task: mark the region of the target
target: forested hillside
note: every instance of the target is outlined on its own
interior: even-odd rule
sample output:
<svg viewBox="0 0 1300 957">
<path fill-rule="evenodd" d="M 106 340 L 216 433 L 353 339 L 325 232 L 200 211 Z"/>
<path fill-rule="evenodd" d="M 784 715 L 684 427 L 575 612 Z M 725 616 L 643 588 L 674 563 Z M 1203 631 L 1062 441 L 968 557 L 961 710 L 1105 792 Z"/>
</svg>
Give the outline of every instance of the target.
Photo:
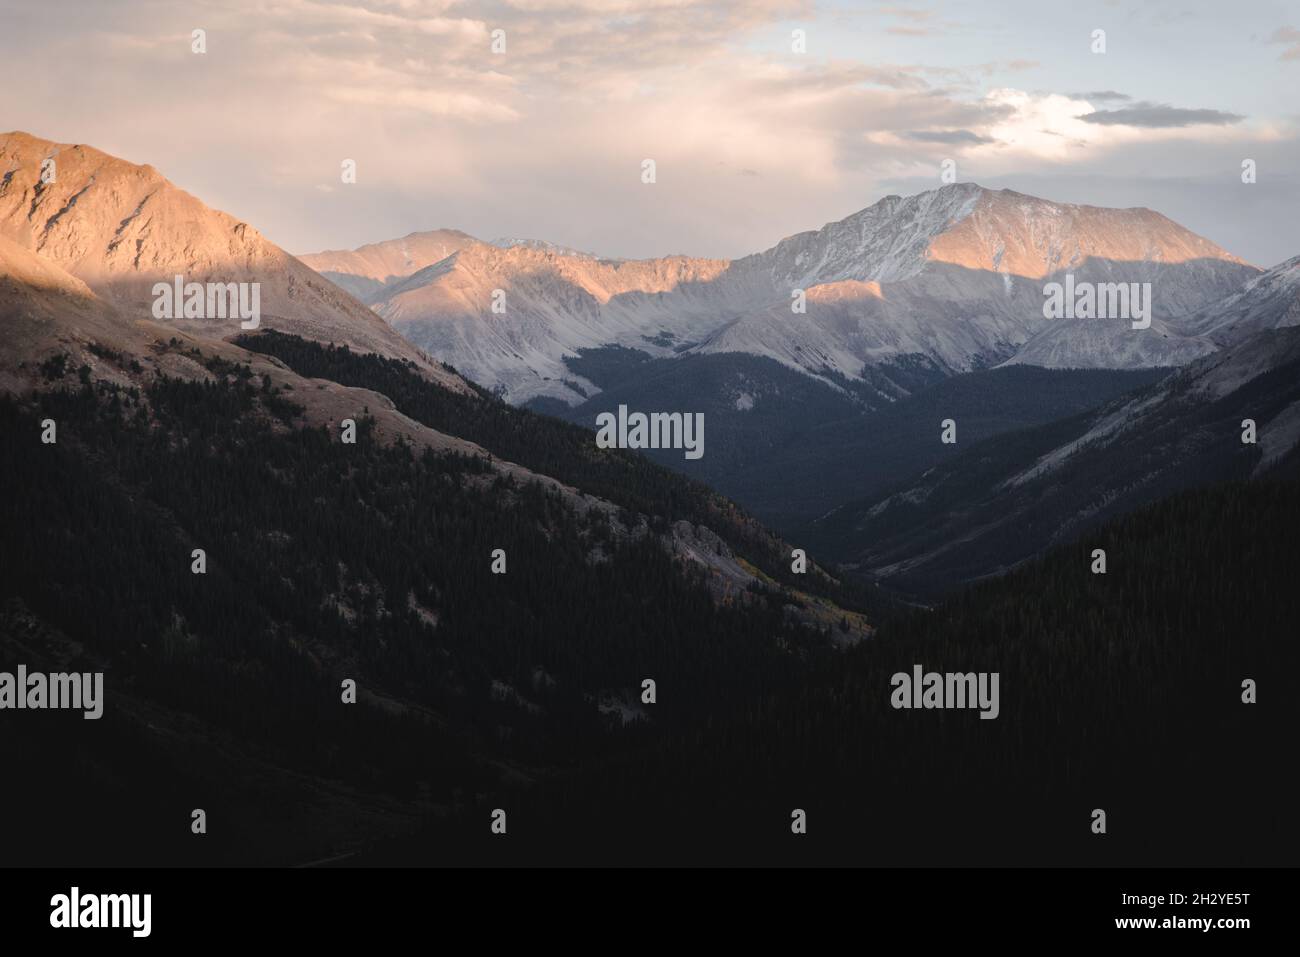
<svg viewBox="0 0 1300 957">
<path fill-rule="evenodd" d="M 645 452 L 655 461 L 696 478 L 732 498 L 782 534 L 794 534 L 835 507 L 884 491 L 901 479 L 952 459 L 959 451 L 980 440 L 1080 414 L 1166 376 L 1169 370 L 1049 369 L 1018 365 L 943 377 L 918 358 L 912 365 L 892 364 L 887 370 L 865 367 L 862 381 L 845 379 L 827 371 L 825 382 L 784 367 L 772 359 L 732 353 L 649 360 L 634 349 L 601 349 L 568 361 L 571 368 L 600 385 L 603 391 L 573 409 L 557 403 L 539 407 L 594 430 L 596 416 L 624 404 L 631 410 L 703 410 L 707 424 L 707 454 L 697 461 L 685 460 L 678 450 Z M 950 417 L 958 423 L 959 446 L 940 443 L 941 423 Z"/>
<path fill-rule="evenodd" d="M 811 660 L 796 688 L 763 689 L 721 678 L 714 693 L 735 703 L 703 726 L 654 738 L 645 747 L 514 800 L 529 831 L 510 847 L 492 843 L 472 815 L 439 825 L 427 838 L 447 853 L 453 846 L 467 861 L 526 859 L 533 853 L 622 861 L 806 862 L 911 866 L 927 864 L 1284 864 L 1300 833 L 1300 822 L 1272 798 L 1294 787 L 1290 755 L 1300 718 L 1296 528 L 1300 525 L 1300 462 L 1290 461 L 1283 480 L 1228 484 L 1180 495 L 1120 520 L 998 581 L 967 590 L 934 610 L 909 612 L 883 623 L 876 638 L 835 658 Z M 917 664 L 939 672 L 999 671 L 1002 713 L 983 721 L 974 710 L 893 710 L 890 677 Z M 808 834 L 794 838 L 789 824 L 795 807 L 808 812 Z M 428 852 L 425 844 L 385 851 L 399 861 Z M 1093 548 L 1107 550 L 1108 573 L 1090 572 Z M 1090 832 L 1094 808 L 1108 813 L 1107 834 Z M 1258 704 L 1242 703 L 1245 679 L 1258 682 Z"/>
<path fill-rule="evenodd" d="M 1000 573 L 1107 520 L 1189 488 L 1266 474 L 1295 446 L 1300 418 L 1300 328 L 1265 332 L 1090 412 L 964 446 L 948 459 L 877 494 L 835 509 L 805 529 L 803 538 L 819 553 L 855 566 L 894 587 L 928 596 L 943 594 L 967 582 Z M 1257 436 L 1243 442 L 1247 423 Z"/>
<path fill-rule="evenodd" d="M 78 713 L 21 713 L 0 742 L 0 759 L 39 785 L 10 793 L 8 854 L 15 863 L 234 862 L 743 861 L 1136 863 L 1270 861 L 1294 840 L 1296 821 L 1259 808 L 1258 793 L 1283 789 L 1296 718 L 1295 565 L 1300 496 L 1293 459 L 1272 479 L 1187 493 L 1131 516 L 931 611 L 892 611 L 869 640 L 843 647 L 833 630 L 794 623 L 778 600 L 722 603 L 654 537 L 554 489 L 505 477 L 481 455 L 444 455 L 376 442 L 363 415 L 356 445 L 300 423 L 296 396 L 238 363 L 199 354 L 213 381 L 157 377 L 143 388 L 118 386 L 51 362 L 47 389 L 27 401 L 0 401 L 1 665 L 106 671 L 105 717 L 86 723 Z M 891 675 L 924 669 L 1000 674 L 1000 713 L 892 709 Z M 297 366 L 370 383 L 389 374 L 394 401 L 432 420 L 452 415 L 390 364 L 284 342 Z M 467 425 L 486 447 L 530 457 L 537 434 L 587 436 L 538 415 L 511 432 L 514 411 L 503 405 Z M 640 500 L 698 507 L 649 465 Z M 489 813 L 499 807 L 511 816 L 507 839 L 490 834 Z M 190 809 L 207 810 L 209 835 L 189 834 Z M 1092 809 L 1108 811 L 1109 833 L 1090 834 Z M 808 812 L 808 835 L 790 834 L 794 808 Z M 1092 548 L 1108 552 L 1107 574 L 1090 572 Z M 1259 704 L 1241 702 L 1245 678 L 1259 681 Z M 493 548 L 508 554 L 508 573 L 491 574 Z M 358 704 L 341 703 L 343 680 L 358 682 Z M 38 441 L 45 419 L 58 423 L 57 444 Z M 656 702 L 639 700 L 644 679 L 656 681 Z M 193 549 L 206 550 L 206 573 L 193 573 Z"/>
<path fill-rule="evenodd" d="M 236 338 L 242 347 L 279 359 L 299 374 L 370 389 L 388 396 L 402 412 L 429 427 L 470 440 L 499 457 L 571 485 L 630 510 L 656 519 L 659 527 L 679 519 L 707 525 L 771 577 L 787 585 L 859 605 L 871 601 L 869 593 L 848 583 L 833 581 L 819 571 L 797 576 L 790 572 L 790 547 L 709 487 L 624 449 L 598 449 L 591 431 L 530 410 L 515 408 L 481 389 L 476 397 L 452 392 L 421 377 L 409 364 L 374 354 L 358 354 L 343 346 L 323 345 L 294 336 L 270 332 Z"/>
<path fill-rule="evenodd" d="M 91 816 L 125 814 L 141 829 L 101 828 L 99 840 L 136 840 L 152 854 L 173 854 L 161 806 L 172 793 L 203 793 L 248 835 L 273 826 L 253 793 L 229 793 L 213 762 L 158 752 L 186 728 L 213 748 L 223 740 L 246 761 L 421 802 L 427 812 L 504 781 L 590 759 L 623 742 L 609 737 L 621 703 L 635 700 L 647 676 L 674 690 L 654 712 L 654 725 L 694 727 L 714 708 L 716 675 L 735 672 L 759 687 L 793 681 L 792 661 L 832 653 L 826 630 L 791 623 L 776 589 L 770 601 L 716 603 L 699 574 L 676 560 L 644 526 L 624 526 L 615 510 L 577 507 L 568 495 L 494 473 L 485 459 L 375 443 L 363 416 L 354 446 L 321 429 L 299 427 L 293 395 L 252 376 L 247 366 L 206 357 L 214 382 L 159 377 L 143 390 L 118 386 L 50 363 L 50 388 L 29 404 L 1 400 L 4 577 L 3 664 L 64 659 L 106 670 L 111 703 L 88 735 L 59 721 L 26 723 L 30 736 L 7 738 L 11 755 L 68 783 L 69 794 L 94 785 L 103 801 Z M 138 780 L 117 777 L 118 747 L 123 760 L 146 757 L 149 798 L 141 802 Z M 216 842 L 199 850 L 238 861 L 264 853 L 258 843 Z M 340 705 L 341 681 L 356 679 L 363 699 L 356 708 Z M 57 444 L 39 442 L 44 420 L 57 422 Z M 58 809 L 41 801 L 23 809 L 38 820 Z M 507 573 L 492 574 L 492 550 L 505 550 Z M 192 572 L 195 548 L 205 550 L 206 573 Z M 277 800 L 290 800 L 297 786 L 283 780 Z M 274 845 L 264 852 L 282 860 L 294 847 Z"/>
</svg>

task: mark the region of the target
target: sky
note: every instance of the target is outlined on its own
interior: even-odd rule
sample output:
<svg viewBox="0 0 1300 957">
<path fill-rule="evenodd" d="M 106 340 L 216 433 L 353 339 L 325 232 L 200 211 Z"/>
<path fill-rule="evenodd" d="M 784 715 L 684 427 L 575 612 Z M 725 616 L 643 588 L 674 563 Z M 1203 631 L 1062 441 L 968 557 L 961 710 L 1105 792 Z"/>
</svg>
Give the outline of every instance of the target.
<svg viewBox="0 0 1300 957">
<path fill-rule="evenodd" d="M 958 179 L 1074 203 L 1156 209 L 1250 262 L 1267 267 L 1300 254 L 1300 0 L 943 2 L 772 0 L 219 0 L 0 0 L 0 128 L 98 148 L 157 168 L 174 183 L 252 225 L 294 254 L 353 247 L 429 229 L 457 228 L 483 239 L 535 238 L 608 256 L 647 257 L 676 253 L 731 258 L 766 249 L 785 236 L 843 218 L 889 194 L 938 188 L 946 162 Z M 356 182 L 343 183 L 343 161 L 355 161 Z M 1246 160 L 1254 160 L 1255 183 L 1241 181 Z M 654 160 L 655 182 L 642 181 L 646 159 Z M 203 30 L 206 52 L 194 52 L 194 30 Z"/>
</svg>

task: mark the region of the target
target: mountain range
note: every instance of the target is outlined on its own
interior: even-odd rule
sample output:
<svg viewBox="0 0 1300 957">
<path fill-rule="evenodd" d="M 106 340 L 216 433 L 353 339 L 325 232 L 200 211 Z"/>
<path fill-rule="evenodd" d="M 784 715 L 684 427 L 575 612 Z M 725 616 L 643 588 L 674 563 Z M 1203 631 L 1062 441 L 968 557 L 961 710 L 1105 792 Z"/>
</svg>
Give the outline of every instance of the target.
<svg viewBox="0 0 1300 957">
<path fill-rule="evenodd" d="M 901 531 L 894 547 L 874 538 L 883 527 L 901 528 L 900 513 L 933 522 L 921 503 L 944 498 L 919 491 L 936 468 L 967 468 L 969 448 L 1004 436 L 1015 450 L 1023 432 L 1079 422 L 1134 390 L 1155 388 L 1171 369 L 1227 355 L 1259 334 L 1299 323 L 1300 258 L 1263 272 L 1153 211 L 1058 204 L 1013 192 L 958 183 L 906 198 L 890 196 L 839 222 L 787 238 L 766 251 L 732 261 L 675 256 L 649 260 L 606 259 L 540 240 L 500 239 L 485 243 L 455 229 L 416 233 L 399 240 L 294 258 L 242 223 L 175 187 L 157 172 L 97 151 L 12 132 L 0 137 L 0 309 L 9 317 L 7 351 L 16 361 L 0 369 L 10 387 L 22 386 L 57 343 L 98 374 L 105 361 L 85 348 L 92 341 L 169 374 L 196 373 L 182 351 L 161 345 L 178 332 L 209 342 L 218 355 L 238 356 L 237 328 L 202 319 L 154 320 L 148 306 L 155 281 L 259 281 L 266 329 L 407 362 L 428 380 L 469 397 L 480 387 L 591 429 L 599 413 L 628 408 L 703 411 L 709 424 L 708 454 L 694 463 L 671 451 L 645 453 L 724 492 L 776 528 L 875 576 L 918 576 L 929 559 L 903 554 L 917 543 Z M 1121 319 L 1045 319 L 1044 287 L 1069 275 L 1075 283 L 1151 282 L 1153 320 L 1146 330 Z M 331 421 L 351 393 L 329 381 L 304 406 L 308 421 Z M 410 437 L 426 430 L 376 396 L 380 432 Z M 447 432 L 421 439 L 440 448 L 473 447 L 447 422 Z M 1275 459 L 1293 444 L 1288 428 L 1268 429 Z M 938 423 L 950 417 L 960 424 L 957 444 L 938 443 Z M 953 581 L 995 570 L 974 563 Z M 1089 514 L 1093 507 L 1079 500 L 1072 514 Z M 798 290 L 807 309 L 791 311 Z M 902 513 L 887 502 L 912 502 Z"/>
<path fill-rule="evenodd" d="M 742 260 L 608 260 L 537 240 L 480 241 L 451 230 L 300 260 L 141 165 L 15 132 L 0 139 L 0 667 L 104 673 L 103 720 L 23 718 L 23 733 L 0 735 L 0 760 L 26 774 L 2 799 L 10 859 L 31 864 L 581 861 L 617 863 L 683 860 L 1100 863 L 1239 861 L 1244 846 L 1285 864 L 1294 816 L 1259 814 L 1259 797 L 1213 763 L 1230 750 L 1258 772 L 1265 793 L 1284 793 L 1296 594 L 1286 583 L 1300 498 L 1300 338 L 1296 260 L 1262 272 L 1152 212 L 1067 206 L 967 184 L 896 198 Z M 610 404 L 706 412 L 705 485 L 632 451 L 597 447 L 589 418 Z M 900 715 L 890 704 L 891 676 L 916 664 L 1002 674 L 1007 693 L 996 722 L 958 711 Z M 1082 282 L 1153 282 L 1154 322 L 1044 320 L 1043 286 L 1069 274 Z M 261 283 L 262 323 L 154 316 L 153 284 L 186 281 Z M 1081 811 L 1101 802 L 1124 824 L 1099 843 Z M 1256 707 L 1242 708 L 1239 675 L 1278 681 Z M 791 841 L 792 806 L 830 823 Z M 211 815 L 213 839 L 192 839 L 189 814 L 199 805 Z M 495 808 L 509 809 L 508 842 L 487 828 Z M 1088 572 L 1094 547 L 1109 552 L 1107 575 Z M 1206 829 L 1206 801 L 1231 824 Z"/>
<path fill-rule="evenodd" d="M 444 453 L 489 457 L 496 473 L 512 481 L 541 483 L 583 510 L 603 513 L 631 500 L 643 506 L 642 522 L 656 521 L 655 539 L 689 571 L 706 569 L 718 600 L 755 600 L 787 576 L 774 556 L 790 548 L 723 499 L 627 452 L 584 450 L 581 430 L 558 423 L 528 426 L 539 417 L 503 404 L 412 344 L 357 299 L 263 237 L 254 228 L 180 190 L 151 167 L 133 164 L 86 146 L 54 143 L 23 133 L 0 134 L 0 319 L 5 325 L 0 356 L 0 387 L 23 396 L 81 370 L 85 380 L 116 389 L 145 389 L 160 378 L 212 383 L 236 366 L 262 379 L 273 396 L 292 393 L 296 424 L 337 428 L 342 420 L 368 418 L 375 438 Z M 237 319 L 190 318 L 158 319 L 152 308 L 152 287 L 179 274 L 188 282 L 260 283 L 263 312 L 256 334 L 324 345 L 398 364 L 403 376 L 446 393 L 439 408 L 454 403 L 461 415 L 417 414 L 367 386 L 369 379 L 335 376 L 309 381 L 265 348 L 254 347 Z M 810 624 L 844 617 L 834 604 L 811 595 L 790 605 L 792 615 Z M 632 480 L 641 485 L 657 481 L 682 490 L 659 500 L 630 492 Z M 372 263 L 377 271 L 396 267 L 390 249 L 384 255 L 364 253 L 348 261 Z M 502 435 L 525 430 L 539 437 L 530 446 L 507 443 Z M 442 239 L 411 243 L 410 252 L 433 255 Z M 826 595 L 837 587 L 815 564 L 809 582 L 821 581 Z M 630 537 L 646 534 L 634 515 L 627 516 Z M 684 511 L 670 503 L 696 502 Z"/>
<path fill-rule="evenodd" d="M 1150 209 L 1112 209 L 1056 203 L 1010 191 L 956 183 L 913 196 L 885 198 L 841 221 L 784 239 L 765 251 L 731 261 L 674 256 L 648 260 L 605 259 L 540 242 L 479 241 L 460 231 L 421 233 L 355 251 L 305 256 L 304 261 L 364 295 L 374 310 L 415 343 L 504 398 L 592 428 L 602 414 L 628 409 L 703 412 L 709 425 L 708 453 L 696 462 L 663 450 L 644 453 L 727 494 L 786 535 L 811 540 L 865 569 L 846 529 L 838 539 L 826 524 L 901 483 L 958 455 L 975 443 L 1080 415 L 1262 331 L 1296 324 L 1295 261 L 1263 272 Z M 1044 304 L 1050 285 L 1150 284 L 1150 327 L 1117 318 L 1045 318 Z M 960 424 L 957 445 L 938 442 L 939 423 L 951 417 Z"/>
<path fill-rule="evenodd" d="M 944 376 L 1012 362 L 1056 368 L 1128 369 L 1178 366 L 1217 347 L 1184 317 L 1237 292 L 1259 270 L 1152 210 L 1079 207 L 962 182 L 909 197 L 889 196 L 839 222 L 785 239 L 765 251 L 732 261 L 673 256 L 649 260 L 604 259 L 534 243 L 483 243 L 457 232 L 421 233 L 347 253 L 308 254 L 303 261 L 355 289 L 364 289 L 373 308 L 413 341 L 516 404 L 547 397 L 577 406 L 602 388 L 572 367 L 583 351 L 621 345 L 660 359 L 731 353 L 765 357 L 878 406 L 908 392 L 909 373 L 919 368 Z M 1077 283 L 1152 283 L 1153 319 L 1150 329 L 1134 330 L 1121 320 L 1056 320 L 1043 318 L 1044 286 L 1070 274 Z"/>
</svg>

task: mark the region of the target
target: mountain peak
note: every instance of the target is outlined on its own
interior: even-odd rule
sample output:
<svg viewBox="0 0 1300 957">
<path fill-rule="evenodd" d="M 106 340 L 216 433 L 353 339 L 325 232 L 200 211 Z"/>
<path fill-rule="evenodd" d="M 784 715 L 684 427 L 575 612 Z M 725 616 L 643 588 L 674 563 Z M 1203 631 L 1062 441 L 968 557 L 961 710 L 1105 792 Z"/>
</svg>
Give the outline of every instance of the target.
<svg viewBox="0 0 1300 957">
<path fill-rule="evenodd" d="M 426 268 L 472 246 L 482 245 L 481 241 L 456 228 L 411 232 L 404 237 L 367 244 L 351 250 L 329 250 L 298 257 L 305 263 L 367 304 L 371 304 L 388 289 Z"/>
<path fill-rule="evenodd" d="M 158 282 L 171 283 L 178 274 L 187 282 L 256 283 L 260 290 L 261 326 L 322 341 L 345 343 L 355 349 L 409 360 L 436 378 L 448 374 L 357 301 L 269 241 L 248 224 L 212 208 L 168 181 L 154 167 L 135 164 L 88 146 L 56 143 L 21 131 L 0 135 L 0 235 L 85 283 L 97 297 L 118 308 L 128 320 L 153 320 L 153 288 Z M 239 321 L 193 318 L 168 320 L 173 326 L 209 338 L 224 338 L 239 332 Z"/>
<path fill-rule="evenodd" d="M 726 352 L 765 356 L 811 375 L 863 380 L 867 367 L 920 358 L 940 369 L 958 371 L 1020 357 L 1039 365 L 1126 368 L 1181 364 L 1214 348 L 1207 340 L 1181 335 L 1164 323 L 1233 292 L 1256 271 L 1202 237 L 1147 209 L 1125 210 L 1059 203 L 1018 192 L 961 181 L 907 196 L 890 195 L 836 222 L 788 237 L 767 250 L 731 262 L 678 256 L 618 261 L 595 258 L 544 241 L 510 239 L 431 250 L 423 261 L 402 262 L 403 276 L 390 264 L 364 275 L 331 279 L 369 284 L 368 303 L 413 341 L 516 402 L 540 396 L 571 402 L 590 396 L 597 386 L 578 382 L 565 357 L 613 344 L 665 357 Z M 1121 335 L 1126 323 L 1095 327 L 1052 323 L 1042 316 L 1044 282 L 1070 271 L 1085 282 L 1148 281 L 1158 285 L 1151 336 Z M 791 311 L 791 295 L 805 292 L 807 312 Z M 509 309 L 493 312 L 495 290 L 505 291 Z"/>
</svg>

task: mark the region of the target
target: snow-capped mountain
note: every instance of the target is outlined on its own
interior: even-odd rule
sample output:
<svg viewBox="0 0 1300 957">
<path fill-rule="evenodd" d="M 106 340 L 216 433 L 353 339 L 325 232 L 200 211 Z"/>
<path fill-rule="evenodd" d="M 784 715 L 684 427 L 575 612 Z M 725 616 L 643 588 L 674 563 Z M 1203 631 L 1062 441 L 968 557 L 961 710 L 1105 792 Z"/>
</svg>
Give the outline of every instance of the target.
<svg viewBox="0 0 1300 957">
<path fill-rule="evenodd" d="M 841 221 L 789 237 L 766 251 L 734 261 L 680 257 L 632 261 L 602 259 L 538 243 L 488 244 L 470 240 L 441 260 L 410 258 L 405 279 L 391 279 L 371 300 L 376 311 L 419 346 L 518 403 L 544 395 L 573 404 L 600 390 L 571 371 L 564 360 L 583 349 L 619 344 L 659 357 L 714 353 L 742 353 L 767 357 L 828 382 L 863 381 L 866 370 L 917 361 L 949 374 L 1012 361 L 1052 367 L 1127 368 L 1180 365 L 1216 349 L 1216 343 L 1185 327 L 1181 318 L 1240 289 L 1258 270 L 1161 215 L 1146 209 L 1110 209 L 1054 203 L 1010 191 L 955 184 L 909 197 L 890 196 Z M 1045 285 L 1068 277 L 1076 283 L 1151 283 L 1151 327 L 1136 330 L 1124 319 L 1044 319 Z M 324 269 L 318 256 L 305 261 Z"/>
</svg>

